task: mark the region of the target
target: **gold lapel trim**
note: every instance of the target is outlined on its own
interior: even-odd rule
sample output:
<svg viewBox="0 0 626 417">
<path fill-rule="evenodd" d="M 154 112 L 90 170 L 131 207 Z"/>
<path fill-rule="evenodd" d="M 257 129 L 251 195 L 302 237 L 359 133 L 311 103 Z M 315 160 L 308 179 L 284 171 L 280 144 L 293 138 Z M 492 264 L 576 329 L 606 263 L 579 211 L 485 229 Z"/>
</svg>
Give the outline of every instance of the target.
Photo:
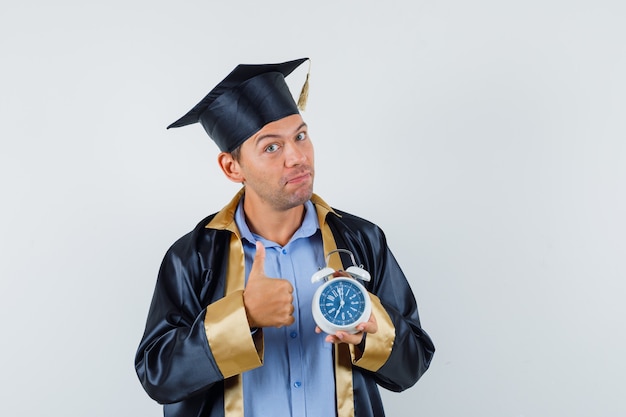
<svg viewBox="0 0 626 417">
<path fill-rule="evenodd" d="M 228 230 L 232 232 L 230 242 L 228 266 L 225 288 L 225 296 L 229 295 L 236 291 L 242 291 L 244 287 L 245 273 L 245 261 L 243 247 L 239 235 L 239 231 L 234 220 L 234 216 L 239 202 L 245 190 L 242 188 L 226 206 L 219 212 L 214 217 L 205 227 L 221 230 Z M 225 417 L 244 417 L 243 392 L 243 387 L 241 374 L 237 374 L 226 378 L 224 381 L 224 409 Z M 208 344 L 212 345 L 210 339 Z"/>
<path fill-rule="evenodd" d="M 352 358 L 348 345 L 343 344 L 335 345 L 335 381 L 336 391 L 337 413 L 337 417 L 354 417 L 354 405 L 352 371 Z M 336 242 L 331 230 L 326 221 L 326 217 L 329 212 L 337 215 L 318 195 L 311 199 L 316 206 L 322 236 L 324 253 L 328 253 L 337 249 Z M 329 266 L 336 270 L 345 270 L 338 253 L 334 253 L 329 260 Z"/>
</svg>

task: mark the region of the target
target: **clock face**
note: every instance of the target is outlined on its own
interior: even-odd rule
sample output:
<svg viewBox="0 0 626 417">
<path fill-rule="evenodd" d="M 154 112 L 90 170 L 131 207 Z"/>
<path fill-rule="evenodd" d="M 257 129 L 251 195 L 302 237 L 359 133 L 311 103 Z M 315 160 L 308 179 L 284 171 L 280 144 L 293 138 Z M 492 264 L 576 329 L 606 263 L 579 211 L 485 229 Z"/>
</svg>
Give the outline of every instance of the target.
<svg viewBox="0 0 626 417">
<path fill-rule="evenodd" d="M 354 324 L 363 314 L 366 308 L 366 303 L 365 296 L 354 279 L 333 279 L 329 283 L 322 291 L 319 297 L 319 309 L 325 319 L 334 325 L 339 326 L 344 326 Z"/>
</svg>

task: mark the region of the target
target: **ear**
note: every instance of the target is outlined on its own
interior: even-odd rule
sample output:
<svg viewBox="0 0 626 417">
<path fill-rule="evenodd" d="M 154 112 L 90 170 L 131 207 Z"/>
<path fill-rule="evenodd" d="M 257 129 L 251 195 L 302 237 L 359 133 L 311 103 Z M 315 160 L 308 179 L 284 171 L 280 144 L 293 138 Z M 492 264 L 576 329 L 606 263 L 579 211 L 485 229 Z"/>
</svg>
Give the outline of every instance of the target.
<svg viewBox="0 0 626 417">
<path fill-rule="evenodd" d="M 227 178 L 232 181 L 238 183 L 244 183 L 244 178 L 239 163 L 235 160 L 231 154 L 226 152 L 221 152 L 218 156 L 218 163 L 221 169 L 224 173 Z"/>
</svg>

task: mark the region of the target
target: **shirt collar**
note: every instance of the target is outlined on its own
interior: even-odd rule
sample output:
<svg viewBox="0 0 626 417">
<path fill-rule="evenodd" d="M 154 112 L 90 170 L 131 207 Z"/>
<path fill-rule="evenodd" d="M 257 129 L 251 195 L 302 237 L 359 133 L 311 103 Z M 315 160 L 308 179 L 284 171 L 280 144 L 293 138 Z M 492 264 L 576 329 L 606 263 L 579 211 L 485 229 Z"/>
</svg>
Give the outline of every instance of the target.
<svg viewBox="0 0 626 417">
<path fill-rule="evenodd" d="M 312 202 L 309 200 L 304 203 L 305 213 L 302 223 L 285 247 L 292 242 L 300 238 L 307 238 L 315 234 L 319 227 L 319 223 L 315 208 Z M 243 202 L 244 198 L 241 198 L 235 212 L 235 222 L 240 232 L 242 238 L 253 244 L 258 240 L 262 242 L 266 247 L 275 246 L 279 246 L 277 243 L 269 241 L 258 235 L 251 232 L 246 222 L 243 207 Z"/>
</svg>

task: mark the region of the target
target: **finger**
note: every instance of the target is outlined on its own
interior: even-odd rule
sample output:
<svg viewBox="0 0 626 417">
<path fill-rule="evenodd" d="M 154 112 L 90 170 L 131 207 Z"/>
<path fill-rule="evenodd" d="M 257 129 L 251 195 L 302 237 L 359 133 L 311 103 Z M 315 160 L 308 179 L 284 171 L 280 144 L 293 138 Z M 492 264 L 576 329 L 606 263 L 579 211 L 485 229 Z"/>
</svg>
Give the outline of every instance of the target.
<svg viewBox="0 0 626 417">
<path fill-rule="evenodd" d="M 362 339 L 362 332 L 354 335 L 346 334 L 340 334 L 338 333 L 334 335 L 326 335 L 325 341 L 330 343 L 337 344 L 345 343 L 348 344 L 355 344 L 353 345 L 359 344 Z"/>
<path fill-rule="evenodd" d="M 256 276 L 263 276 L 264 274 L 265 249 L 263 245 L 260 241 L 256 241 L 256 251 L 249 276 L 249 279 Z"/>
<path fill-rule="evenodd" d="M 336 271 L 333 273 L 333 277 L 350 277 L 352 276 L 348 273 L 340 270 L 341 271 Z"/>
<path fill-rule="evenodd" d="M 377 327 L 375 324 L 369 323 L 360 323 L 356 328 L 358 332 L 369 333 L 373 334 L 377 332 Z"/>
<path fill-rule="evenodd" d="M 369 320 L 366 322 L 361 323 L 357 326 L 357 330 L 360 331 L 367 333 L 376 333 L 378 329 L 377 321 L 376 320 L 374 314 L 371 314 Z"/>
<path fill-rule="evenodd" d="M 327 335 L 325 341 L 330 343 L 337 344 L 345 343 L 347 344 L 358 345 L 362 341 L 364 333 L 360 332 L 355 334 L 351 334 L 344 332 L 339 331 L 334 335 Z"/>
</svg>

